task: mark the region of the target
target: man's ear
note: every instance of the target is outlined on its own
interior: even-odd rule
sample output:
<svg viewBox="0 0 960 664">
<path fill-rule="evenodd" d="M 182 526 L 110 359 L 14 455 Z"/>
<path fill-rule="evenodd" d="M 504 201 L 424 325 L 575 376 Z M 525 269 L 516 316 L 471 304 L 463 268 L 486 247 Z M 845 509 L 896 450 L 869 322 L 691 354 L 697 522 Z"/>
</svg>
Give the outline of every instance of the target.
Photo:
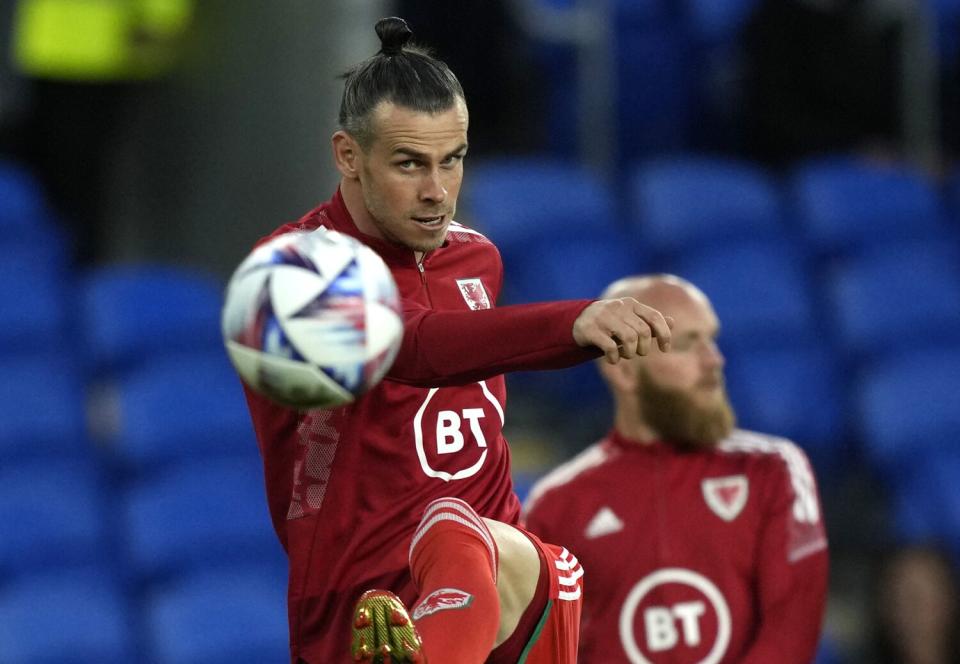
<svg viewBox="0 0 960 664">
<path fill-rule="evenodd" d="M 346 132 L 342 130 L 337 130 L 332 137 L 332 147 L 335 165 L 343 177 L 347 179 L 358 179 L 359 177 L 361 152 L 360 147 L 356 140 Z"/>
</svg>

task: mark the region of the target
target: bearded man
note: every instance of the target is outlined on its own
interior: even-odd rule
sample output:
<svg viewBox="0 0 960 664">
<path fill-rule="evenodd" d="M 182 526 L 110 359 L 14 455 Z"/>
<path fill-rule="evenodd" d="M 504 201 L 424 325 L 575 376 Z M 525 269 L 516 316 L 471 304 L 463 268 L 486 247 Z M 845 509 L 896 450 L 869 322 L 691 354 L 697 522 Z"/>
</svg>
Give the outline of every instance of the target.
<svg viewBox="0 0 960 664">
<path fill-rule="evenodd" d="M 532 490 L 525 506 L 527 528 L 545 539 L 567 543 L 591 573 L 583 607 L 579 663 L 629 662 L 633 664 L 808 664 L 815 656 L 825 605 L 828 570 L 827 544 L 815 479 L 806 455 L 790 440 L 735 428 L 735 417 L 724 388 L 724 358 L 717 345 L 719 321 L 706 295 L 690 282 L 671 275 L 631 276 L 610 284 L 603 297 L 635 297 L 674 319 L 671 353 L 653 351 L 647 356 L 600 367 L 615 402 L 614 426 L 606 437 L 544 477 Z"/>
</svg>

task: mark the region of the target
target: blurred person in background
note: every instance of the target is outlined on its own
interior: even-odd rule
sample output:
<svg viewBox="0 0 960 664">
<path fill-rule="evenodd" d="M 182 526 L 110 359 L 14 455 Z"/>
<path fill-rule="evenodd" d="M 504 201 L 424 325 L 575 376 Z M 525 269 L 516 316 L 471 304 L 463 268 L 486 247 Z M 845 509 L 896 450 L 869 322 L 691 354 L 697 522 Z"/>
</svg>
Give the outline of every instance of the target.
<svg viewBox="0 0 960 664">
<path fill-rule="evenodd" d="M 716 343 L 720 323 L 707 297 L 694 285 L 673 275 L 627 277 L 610 285 L 601 297 L 634 297 L 648 303 L 674 319 L 671 350 L 599 367 L 616 403 L 613 427 L 606 437 L 545 476 L 532 489 L 525 505 L 526 526 L 549 541 L 561 541 L 575 551 L 590 576 L 582 616 L 580 658 L 582 664 L 665 662 L 675 663 L 810 664 L 817 648 L 825 606 L 828 575 L 827 543 L 814 474 L 804 453 L 789 440 L 738 429 L 724 388 L 724 359 Z"/>
<path fill-rule="evenodd" d="M 900 99 L 903 26 L 896 16 L 888 16 L 871 0 L 762 0 L 754 11 L 743 35 L 746 76 L 745 133 L 750 143 L 747 147 L 750 155 L 772 166 L 784 166 L 797 159 L 839 152 L 855 151 L 889 159 L 902 154 L 904 146 L 902 109 Z"/>
<path fill-rule="evenodd" d="M 193 0 L 18 0 L 12 18 L 11 50 L 13 69 L 23 83 L 23 117 L 8 123 L 5 119 L 1 149 L 31 167 L 43 184 L 58 213 L 73 231 L 74 257 L 81 264 L 97 262 L 101 257 L 100 228 L 104 222 L 107 189 L 110 184 L 117 143 L 133 114 L 135 100 L 144 92 L 144 86 L 170 72 L 177 61 L 193 15 Z"/>
<path fill-rule="evenodd" d="M 390 267 L 403 301 L 405 325 L 403 344 L 385 380 L 348 407 L 302 412 L 282 407 L 247 389 L 247 398 L 263 459 L 271 518 L 290 561 L 288 600 L 292 662 L 343 662 L 349 653 L 356 661 L 482 662 L 572 664 L 576 658 L 583 569 L 563 547 L 546 544 L 519 527 L 520 504 L 512 489 L 509 452 L 502 431 L 505 396 L 504 371 L 561 368 L 605 354 L 610 363 L 649 352 L 651 344 L 669 348 L 669 324 L 659 312 L 628 297 L 494 307 L 504 278 L 499 253 L 488 238 L 453 221 L 467 149 L 468 114 L 463 90 L 450 68 L 421 48 L 407 44 L 412 33 L 401 18 L 386 18 L 375 25 L 382 49 L 346 73 L 338 129 L 332 137 L 333 159 L 342 179 L 332 199 L 270 235 L 327 228 L 351 235 L 374 249 Z"/>
<path fill-rule="evenodd" d="M 873 602 L 874 622 L 871 652 L 867 653 L 868 661 L 880 664 L 960 664 L 960 589 L 955 568 L 943 549 L 933 545 L 906 545 L 890 552 L 883 558 L 875 582 Z"/>
</svg>

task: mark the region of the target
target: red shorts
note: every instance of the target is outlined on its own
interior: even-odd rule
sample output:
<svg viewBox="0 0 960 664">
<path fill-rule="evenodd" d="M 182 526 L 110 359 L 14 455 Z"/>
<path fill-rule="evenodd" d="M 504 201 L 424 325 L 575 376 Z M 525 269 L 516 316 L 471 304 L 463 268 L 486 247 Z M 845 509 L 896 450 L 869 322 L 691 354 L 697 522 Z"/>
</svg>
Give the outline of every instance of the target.
<svg viewBox="0 0 960 664">
<path fill-rule="evenodd" d="M 580 617 L 583 598 L 583 571 L 575 557 L 563 547 L 543 543 L 534 535 L 518 527 L 533 543 L 537 549 L 541 560 L 541 573 L 536 595 L 527 610 L 521 618 L 517 630 L 506 642 L 493 651 L 486 664 L 576 664 L 579 639 Z"/>
</svg>

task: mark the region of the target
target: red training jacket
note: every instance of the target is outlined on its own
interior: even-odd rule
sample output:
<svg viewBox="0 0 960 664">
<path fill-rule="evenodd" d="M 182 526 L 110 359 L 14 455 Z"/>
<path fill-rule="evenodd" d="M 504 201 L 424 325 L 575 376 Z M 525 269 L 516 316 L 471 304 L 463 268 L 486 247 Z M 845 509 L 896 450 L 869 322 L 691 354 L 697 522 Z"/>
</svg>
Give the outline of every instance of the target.
<svg viewBox="0 0 960 664">
<path fill-rule="evenodd" d="M 290 559 L 288 605 L 292 659 L 318 663 L 345 661 L 349 654 L 351 609 L 360 593 L 371 588 L 391 589 L 410 605 L 416 596 L 408 573 L 407 548 L 424 507 L 437 497 L 456 496 L 470 503 L 480 515 L 514 524 L 518 522 L 519 504 L 511 486 L 509 450 L 501 432 L 506 401 L 503 371 L 561 368 L 598 356 L 597 350 L 578 348 L 572 337 L 573 322 L 590 301 L 572 301 L 493 308 L 502 286 L 502 265 L 498 250 L 484 235 L 453 222 L 444 245 L 428 253 L 419 267 L 411 250 L 358 232 L 338 191 L 333 199 L 270 235 L 325 227 L 354 236 L 375 250 L 389 265 L 403 300 L 405 326 L 402 346 L 386 380 L 347 408 L 299 412 L 276 405 L 247 388 L 247 399 L 264 464 L 268 502 L 274 527 Z"/>
<path fill-rule="evenodd" d="M 817 648 L 826 598 L 828 567 L 827 545 L 814 476 L 805 454 L 789 440 L 738 430 L 712 451 L 683 452 L 663 443 L 642 445 L 612 433 L 548 475 L 533 488 L 525 506 L 528 528 L 549 541 L 558 541 L 575 551 L 587 575 L 579 655 L 581 664 L 628 662 L 634 664 L 810 664 Z"/>
</svg>

